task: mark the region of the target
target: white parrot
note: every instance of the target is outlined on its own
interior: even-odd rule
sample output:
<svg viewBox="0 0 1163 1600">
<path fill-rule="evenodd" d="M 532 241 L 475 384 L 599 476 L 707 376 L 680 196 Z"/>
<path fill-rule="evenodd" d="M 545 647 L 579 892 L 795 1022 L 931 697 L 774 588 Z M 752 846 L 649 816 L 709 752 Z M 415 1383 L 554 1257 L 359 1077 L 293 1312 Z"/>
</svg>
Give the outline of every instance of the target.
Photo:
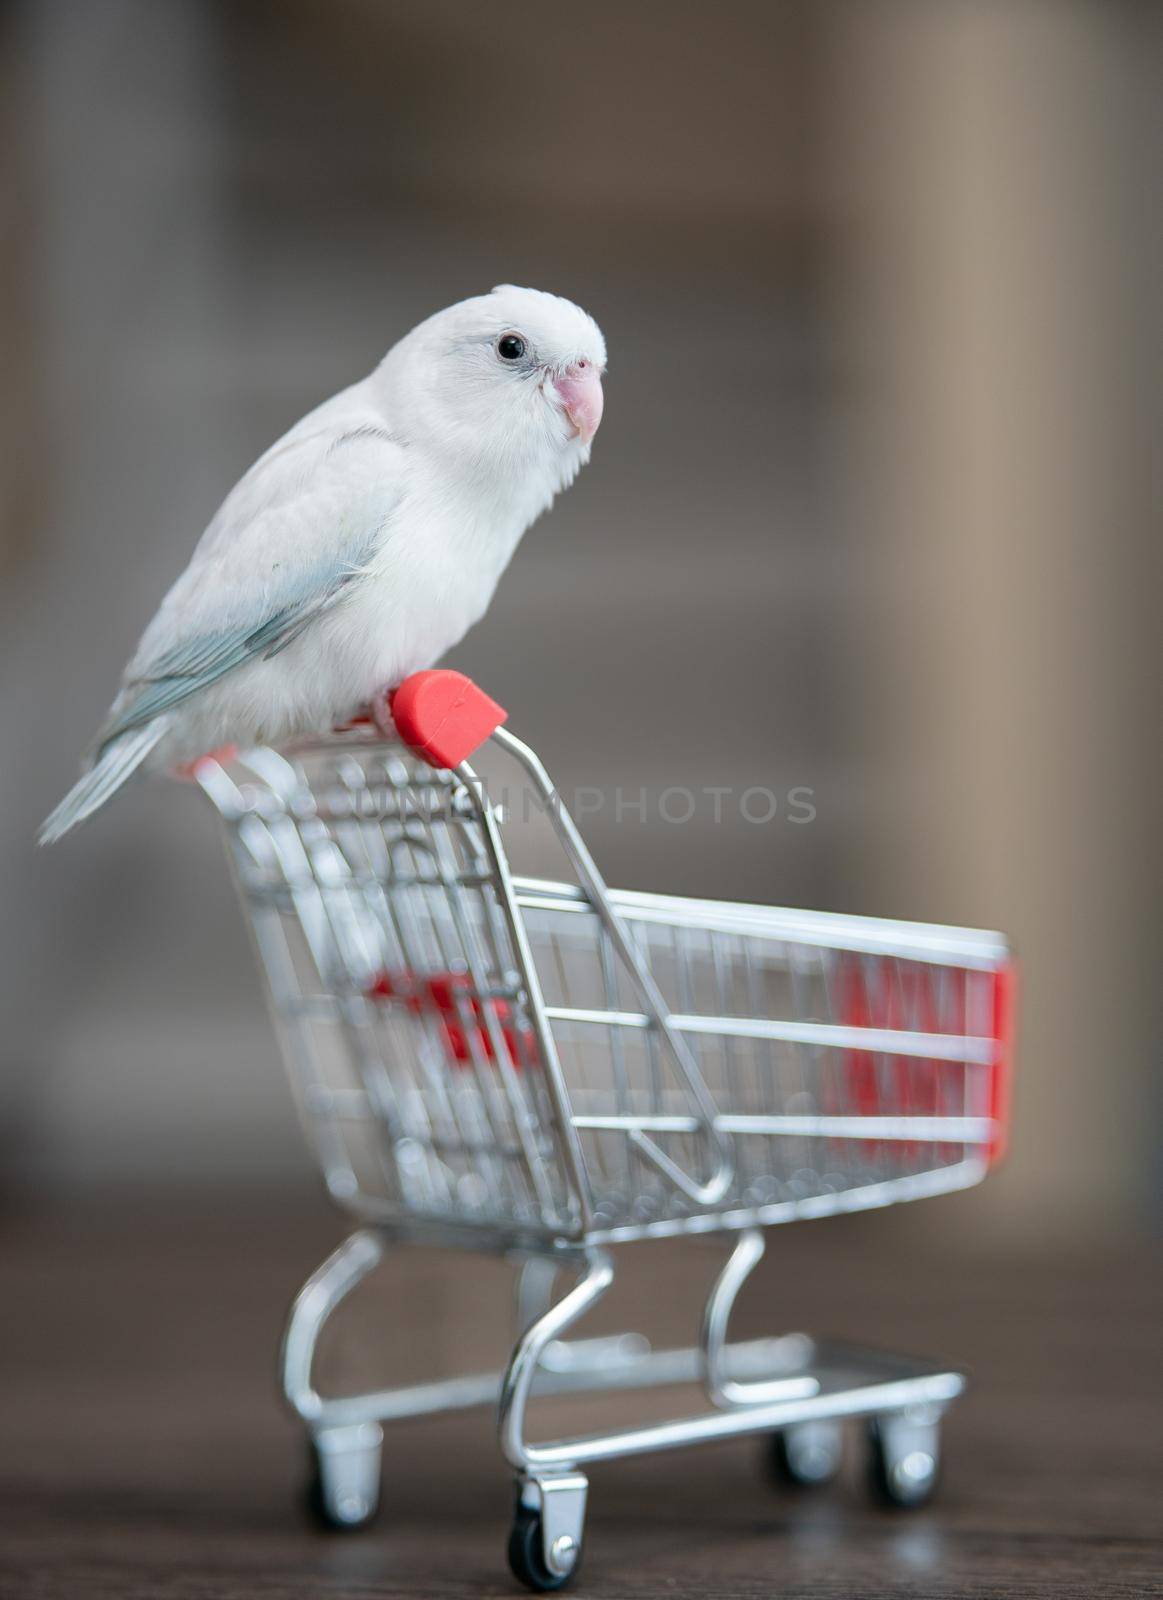
<svg viewBox="0 0 1163 1600">
<path fill-rule="evenodd" d="M 40 843 L 53 842 L 100 807 L 140 765 L 168 767 L 229 743 L 247 746 L 327 729 L 439 658 L 482 616 L 522 534 L 587 462 L 603 408 L 604 338 L 592 318 L 573 303 L 550 293 L 504 285 L 431 316 L 395 345 L 372 374 L 314 409 L 266 452 L 230 492 L 143 635 L 82 777 L 41 826 Z"/>
</svg>

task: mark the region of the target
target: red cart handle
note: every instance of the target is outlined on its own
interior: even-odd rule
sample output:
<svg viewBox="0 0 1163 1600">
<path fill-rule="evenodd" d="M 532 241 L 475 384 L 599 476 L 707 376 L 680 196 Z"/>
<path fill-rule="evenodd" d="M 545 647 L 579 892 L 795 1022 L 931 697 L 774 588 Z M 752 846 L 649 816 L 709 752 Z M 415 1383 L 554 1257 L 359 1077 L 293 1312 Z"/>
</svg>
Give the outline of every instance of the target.
<svg viewBox="0 0 1163 1600">
<path fill-rule="evenodd" d="M 411 750 L 433 767 L 454 769 L 470 757 L 507 719 L 507 712 L 464 674 L 449 669 L 420 671 L 406 679 L 389 697 L 389 704 L 398 735 Z"/>
</svg>

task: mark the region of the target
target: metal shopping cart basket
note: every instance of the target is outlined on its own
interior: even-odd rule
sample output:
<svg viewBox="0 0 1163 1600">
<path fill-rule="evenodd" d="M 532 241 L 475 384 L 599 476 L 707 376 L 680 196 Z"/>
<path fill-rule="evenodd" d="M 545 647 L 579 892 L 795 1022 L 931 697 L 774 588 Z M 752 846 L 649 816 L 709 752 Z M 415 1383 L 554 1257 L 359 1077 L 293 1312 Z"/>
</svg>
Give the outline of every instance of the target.
<svg viewBox="0 0 1163 1600">
<path fill-rule="evenodd" d="M 536 755 L 501 726 L 505 713 L 460 674 L 433 671 L 410 678 L 394 699 L 395 743 L 367 725 L 280 754 L 266 748 L 198 766 L 197 777 L 221 814 L 304 1122 L 333 1196 L 361 1224 L 304 1285 L 291 1311 L 281 1359 L 285 1395 L 311 1432 L 321 1513 L 336 1526 L 359 1526 L 375 1513 L 385 1422 L 499 1401 L 499 1444 L 518 1481 L 509 1557 L 515 1574 L 536 1591 L 561 1587 L 579 1563 L 590 1462 L 749 1433 L 770 1432 L 783 1472 L 802 1483 L 828 1480 L 839 1464 L 843 1418 L 866 1418 L 879 1484 L 898 1505 L 922 1503 L 935 1482 L 940 1414 L 964 1387 L 957 1371 L 789 1336 L 733 1343 L 726 1337 L 734 1299 L 762 1253 L 766 1226 L 942 1193 L 978 1182 L 1001 1151 L 1007 1112 L 1012 974 L 1003 940 L 991 933 L 608 890 Z M 518 1335 L 505 1373 L 465 1376 L 357 1396 L 324 1397 L 312 1383 L 314 1349 L 326 1319 L 397 1242 L 423 1241 L 510 1253 L 518 1262 Z M 705 1303 L 699 1342 L 687 1350 L 652 1350 L 642 1338 L 565 1339 L 613 1281 L 612 1247 L 638 1240 L 727 1231 L 735 1241 Z M 685 1383 L 701 1383 L 706 1404 L 694 1415 L 545 1443 L 529 1439 L 525 1414 L 531 1396 Z M 489 738 L 542 802 L 569 870 L 569 883 L 513 876 L 494 805 L 467 760 Z"/>
</svg>

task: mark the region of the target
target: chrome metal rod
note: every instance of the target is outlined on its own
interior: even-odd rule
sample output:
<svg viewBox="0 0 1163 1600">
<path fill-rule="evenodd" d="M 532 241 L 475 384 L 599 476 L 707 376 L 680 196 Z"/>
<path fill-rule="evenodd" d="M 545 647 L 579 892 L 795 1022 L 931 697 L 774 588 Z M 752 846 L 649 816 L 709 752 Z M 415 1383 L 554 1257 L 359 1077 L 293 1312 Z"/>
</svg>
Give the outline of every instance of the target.
<svg viewBox="0 0 1163 1600">
<path fill-rule="evenodd" d="M 327 1404 L 312 1386 L 312 1368 L 317 1340 L 324 1324 L 343 1299 L 354 1290 L 383 1259 L 386 1241 L 382 1233 L 361 1230 L 349 1236 L 308 1279 L 294 1300 L 284 1335 L 281 1354 L 281 1366 L 283 1389 L 288 1402 L 305 1421 L 314 1422 L 321 1418 Z M 365 1414 L 351 1420 L 373 1420 Z"/>
<path fill-rule="evenodd" d="M 742 1382 L 728 1371 L 725 1356 L 730 1319 L 738 1293 L 765 1252 L 763 1233 L 758 1228 L 742 1231 L 707 1299 L 701 1330 L 702 1377 L 707 1396 L 716 1407 L 723 1408 L 754 1405 L 773 1401 L 808 1397 L 819 1393 L 820 1383 L 814 1375 L 807 1374 Z"/>
<path fill-rule="evenodd" d="M 608 1256 L 601 1251 L 591 1251 L 587 1258 L 585 1273 L 576 1285 L 539 1317 L 519 1338 L 502 1383 L 499 1406 L 498 1431 L 502 1452 L 511 1465 L 520 1470 L 530 1465 L 531 1457 L 524 1441 L 525 1411 L 542 1353 L 550 1342 L 558 1339 L 604 1295 L 613 1280 L 613 1266 Z"/>
<path fill-rule="evenodd" d="M 832 1392 L 822 1391 L 814 1396 L 739 1407 L 731 1411 L 706 1413 L 606 1434 L 581 1436 L 541 1445 L 523 1445 L 519 1453 L 512 1453 L 515 1441 L 506 1450 L 507 1459 L 525 1471 L 549 1471 L 733 1437 L 774 1430 L 810 1420 L 886 1414 L 919 1405 L 945 1406 L 962 1392 L 965 1380 L 957 1373 L 939 1373 Z"/>
<path fill-rule="evenodd" d="M 888 1413 L 921 1404 L 943 1406 L 960 1394 L 965 1384 L 961 1374 L 919 1368 L 910 1373 L 907 1363 L 880 1364 L 871 1356 L 851 1374 L 855 1382 L 845 1383 L 845 1373 L 832 1374 L 836 1387 L 828 1388 L 817 1380 L 817 1393 L 783 1397 L 643 1426 L 534 1444 L 525 1435 L 526 1410 L 543 1350 L 553 1340 L 558 1339 L 601 1298 L 613 1281 L 613 1266 L 604 1252 L 592 1251 L 582 1278 L 519 1338 L 502 1386 L 498 1423 L 500 1446 L 507 1461 L 518 1471 L 534 1474 L 575 1468 L 591 1461 L 617 1458 L 777 1428 L 815 1419 Z M 733 1269 L 737 1280 L 754 1247 L 750 1244 Z M 731 1283 L 719 1298 L 726 1300 Z"/>
<path fill-rule="evenodd" d="M 902 1116 L 804 1116 L 724 1113 L 716 1117 L 716 1125 L 727 1132 L 739 1134 L 778 1135 L 802 1138 L 852 1139 L 873 1142 L 890 1140 L 922 1143 L 987 1144 L 995 1134 L 995 1123 L 989 1118 Z M 627 1114 L 574 1114 L 573 1123 L 579 1129 L 683 1133 L 697 1130 L 700 1125 L 696 1118 L 681 1115 Z"/>
<path fill-rule="evenodd" d="M 545 1348 L 530 1391 L 533 1398 L 565 1397 L 603 1392 L 613 1393 L 683 1385 L 701 1381 L 703 1356 L 698 1347 L 650 1350 L 638 1335 L 626 1334 L 602 1340 L 551 1341 Z M 369 1421 L 382 1423 L 496 1405 L 505 1375 L 495 1370 L 358 1395 L 322 1399 L 312 1419 L 315 1426 L 338 1427 Z M 743 1342 L 725 1349 L 722 1362 L 728 1373 L 740 1380 L 786 1370 L 789 1376 L 780 1382 L 796 1381 L 792 1370 L 803 1366 L 813 1347 L 806 1335 L 795 1334 Z"/>
<path fill-rule="evenodd" d="M 982 1037 L 830 1024 L 732 1016 L 696 1015 L 669 1012 L 669 1025 L 681 1034 L 722 1036 L 818 1045 L 824 1047 L 986 1065 L 996 1060 L 998 1047 L 994 1040 Z M 557 1006 L 546 1006 L 546 1015 L 550 1020 L 579 1025 L 641 1029 L 653 1026 L 653 1018 L 637 1012 Z"/>
<path fill-rule="evenodd" d="M 649 969 L 632 940 L 623 921 L 611 904 L 608 888 L 581 835 L 536 753 L 502 727 L 495 731 L 492 739 L 523 767 L 547 804 L 551 821 L 582 888 L 636 986 L 647 1011 L 645 1024 L 657 1028 L 698 1109 L 702 1133 L 706 1134 L 714 1160 L 714 1170 L 704 1182 L 691 1179 L 647 1134 L 634 1135 L 636 1147 L 678 1190 L 700 1205 L 709 1206 L 722 1199 L 729 1189 L 734 1171 L 732 1144 L 715 1126 L 716 1107 L 689 1047 L 672 1026 L 669 1009 Z M 542 1014 L 548 1018 L 553 1013 L 541 1003 Z M 517 912 L 511 877 L 508 886 Z"/>
<path fill-rule="evenodd" d="M 528 999 L 529 1014 L 557 1120 L 563 1160 L 568 1179 L 569 1197 L 574 1216 L 569 1231 L 571 1238 L 582 1239 L 592 1220 L 592 1201 L 583 1153 L 577 1134 L 570 1121 L 570 1098 L 552 1030 L 548 1024 L 538 974 L 524 921 L 517 906 L 507 857 L 498 832 L 496 818 L 477 774 L 466 761 L 457 772 L 467 792 L 489 850 L 496 879 L 497 890 L 509 936 L 520 963 Z"/>
</svg>

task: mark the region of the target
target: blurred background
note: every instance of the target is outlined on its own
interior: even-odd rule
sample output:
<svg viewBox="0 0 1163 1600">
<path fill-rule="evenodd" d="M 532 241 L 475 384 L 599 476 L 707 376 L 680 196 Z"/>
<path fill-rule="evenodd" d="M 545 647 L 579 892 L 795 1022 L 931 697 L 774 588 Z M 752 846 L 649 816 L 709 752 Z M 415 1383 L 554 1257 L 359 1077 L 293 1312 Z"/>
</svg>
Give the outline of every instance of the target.
<svg viewBox="0 0 1163 1600">
<path fill-rule="evenodd" d="M 524 543 L 487 617 L 453 657 L 503 702 L 568 793 L 581 785 L 603 796 L 585 825 L 598 860 L 616 884 L 1004 928 L 1021 952 L 1025 992 L 1012 1159 L 982 1190 L 877 1223 L 887 1250 L 902 1229 L 946 1231 L 984 1245 L 1122 1239 L 1159 1221 L 1157 512 L 1159 238 L 1150 221 L 1159 161 L 1159 6 L 1060 0 L 847 0 L 467 5 L 445 0 L 10 0 L 0 15 L 3 206 L 0 518 L 3 917 L 0 956 L 0 1203 L 6 1207 L 290 1203 L 316 1194 L 211 814 L 192 792 L 144 783 L 51 853 L 33 849 L 34 827 L 68 785 L 142 627 L 236 475 L 307 407 L 366 371 L 421 316 L 505 280 L 558 290 L 594 312 L 611 346 L 606 419 L 588 472 Z M 659 814 L 664 789 L 769 790 L 777 813 L 762 824 L 705 803 L 681 826 Z M 794 822 L 794 789 L 811 790 L 812 821 Z M 648 805 L 616 816 L 615 786 Z"/>
</svg>

